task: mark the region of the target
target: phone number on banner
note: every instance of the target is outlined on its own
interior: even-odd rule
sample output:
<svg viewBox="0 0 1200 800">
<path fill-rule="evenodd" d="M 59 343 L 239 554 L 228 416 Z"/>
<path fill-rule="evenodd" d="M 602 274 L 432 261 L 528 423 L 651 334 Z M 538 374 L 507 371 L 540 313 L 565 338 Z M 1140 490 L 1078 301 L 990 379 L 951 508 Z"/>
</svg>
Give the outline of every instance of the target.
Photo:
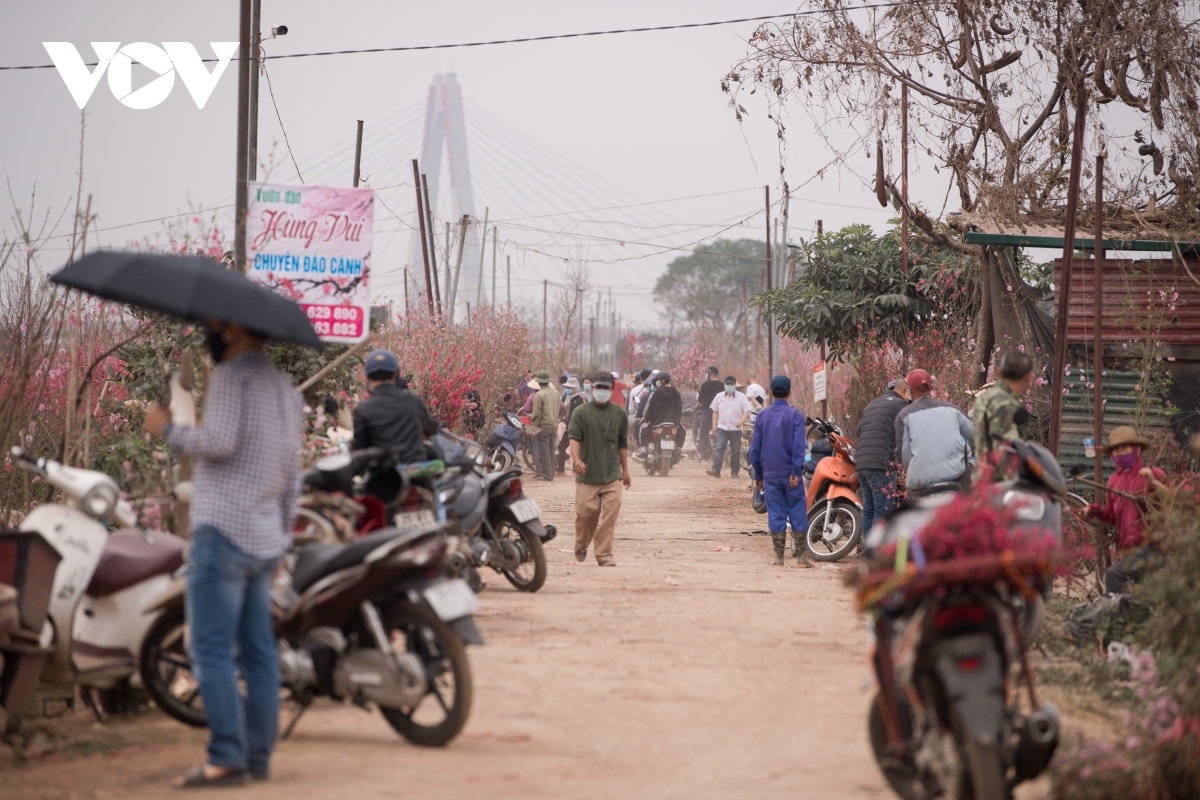
<svg viewBox="0 0 1200 800">
<path fill-rule="evenodd" d="M 304 310 L 318 336 L 331 336 L 351 338 L 360 338 L 364 329 L 364 314 L 362 309 L 352 306 L 313 304 L 301 304 Z"/>
</svg>

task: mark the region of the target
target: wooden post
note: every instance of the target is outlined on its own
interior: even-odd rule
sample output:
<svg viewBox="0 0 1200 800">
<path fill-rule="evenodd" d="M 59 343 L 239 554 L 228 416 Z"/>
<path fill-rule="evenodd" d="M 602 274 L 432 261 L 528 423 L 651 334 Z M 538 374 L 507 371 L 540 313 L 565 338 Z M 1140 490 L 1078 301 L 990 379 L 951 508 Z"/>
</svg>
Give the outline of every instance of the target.
<svg viewBox="0 0 1200 800">
<path fill-rule="evenodd" d="M 482 301 L 483 275 L 486 248 L 487 230 L 490 211 L 490 207 L 485 207 L 485 215 L 482 227 L 482 236 L 479 263 L 479 272 L 477 282 L 477 291 L 475 301 L 475 307 L 479 308 Z"/>
<path fill-rule="evenodd" d="M 507 304 L 511 307 L 511 256 L 506 254 L 506 273 L 507 295 Z"/>
<path fill-rule="evenodd" d="M 426 220 L 426 227 L 429 239 L 430 268 L 431 266 L 433 296 L 436 301 L 437 311 L 440 315 L 442 311 L 442 303 L 439 282 L 436 254 L 431 206 L 429 199 L 427 178 L 425 174 L 421 174 L 420 179 L 421 189 L 424 200 L 424 208 Z M 447 250 L 447 259 L 450 257 Z"/>
<path fill-rule="evenodd" d="M 547 333 L 548 329 L 547 325 L 548 313 L 548 279 L 544 279 L 543 286 L 543 342 L 542 340 L 543 351 L 545 351 L 547 344 Z"/>
<path fill-rule="evenodd" d="M 490 302 L 493 309 L 497 306 L 498 302 L 497 295 L 497 277 L 496 273 L 498 250 L 497 228 L 493 225 L 493 249 L 492 270 L 491 291 Z"/>
<path fill-rule="evenodd" d="M 252 0 L 240 0 L 240 25 L 237 130 L 237 150 L 235 200 L 235 225 L 234 264 L 237 271 L 244 274 L 245 270 L 246 231 L 248 198 L 247 161 L 249 130 L 249 81 L 251 37 Z"/>
<path fill-rule="evenodd" d="M 1058 296 L 1052 382 L 1052 398 L 1049 446 L 1052 454 L 1058 455 L 1061 436 L 1061 420 L 1063 400 L 1067 329 L 1071 275 L 1074 255 L 1076 226 L 1076 213 L 1080 184 L 1081 161 L 1087 98 L 1081 78 L 1076 84 L 1075 97 L 1076 111 L 1073 138 L 1063 246 L 1063 262 L 1061 284 L 1058 288 Z"/>
<path fill-rule="evenodd" d="M 434 297 L 431 279 L 429 241 L 427 237 L 425 206 L 422 195 L 422 176 L 419 171 L 418 160 L 413 158 L 412 164 L 417 203 L 417 211 L 421 240 L 425 282 L 426 294 L 429 310 L 432 314 L 434 307 Z"/>
<path fill-rule="evenodd" d="M 1102 315 L 1102 281 L 1105 252 L 1103 234 L 1104 211 L 1103 206 L 1105 154 L 1101 152 L 1096 155 L 1096 181 L 1093 287 L 1094 334 L 1093 338 L 1094 402 L 1093 438 L 1095 448 L 1094 479 L 1097 484 L 1103 484 L 1103 455 L 1100 448 L 1102 444 L 1104 407 L 1102 390 L 1103 356 Z M 1104 504 L 1104 490 L 1097 488 L 1095 492 L 1096 504 Z"/>
<path fill-rule="evenodd" d="M 357 120 L 356 144 L 354 162 L 353 187 L 358 187 L 360 182 L 360 170 L 363 127 L 364 123 L 363 120 Z"/>
<path fill-rule="evenodd" d="M 470 218 L 465 213 L 460 220 L 459 241 L 453 278 L 447 303 L 449 325 L 453 326 L 455 314 L 459 283 L 467 229 Z M 447 226 L 447 246 L 449 250 L 449 226 Z"/>
<path fill-rule="evenodd" d="M 902 83 L 901 88 L 901 193 L 903 201 L 901 208 L 901 241 L 902 271 L 906 281 L 909 268 L 909 229 L 908 196 L 908 90 L 907 83 Z"/>
</svg>

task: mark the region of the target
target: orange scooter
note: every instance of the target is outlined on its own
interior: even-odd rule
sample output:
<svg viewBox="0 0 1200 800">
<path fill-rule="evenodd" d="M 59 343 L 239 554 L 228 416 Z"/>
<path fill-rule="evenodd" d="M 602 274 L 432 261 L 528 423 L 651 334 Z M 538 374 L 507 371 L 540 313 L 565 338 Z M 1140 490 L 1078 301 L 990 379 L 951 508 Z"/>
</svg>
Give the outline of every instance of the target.
<svg viewBox="0 0 1200 800">
<path fill-rule="evenodd" d="M 855 449 L 853 441 L 846 437 L 835 423 L 811 417 L 806 424 L 814 426 L 831 446 L 832 455 L 822 458 L 816 465 L 808 481 L 806 493 L 807 503 L 808 528 L 805 537 L 805 546 L 811 558 L 818 561 L 833 562 L 841 559 L 852 552 L 862 537 L 862 502 L 858 494 L 859 484 L 854 459 Z M 799 554 L 795 535 L 793 541 L 794 556 Z"/>
</svg>

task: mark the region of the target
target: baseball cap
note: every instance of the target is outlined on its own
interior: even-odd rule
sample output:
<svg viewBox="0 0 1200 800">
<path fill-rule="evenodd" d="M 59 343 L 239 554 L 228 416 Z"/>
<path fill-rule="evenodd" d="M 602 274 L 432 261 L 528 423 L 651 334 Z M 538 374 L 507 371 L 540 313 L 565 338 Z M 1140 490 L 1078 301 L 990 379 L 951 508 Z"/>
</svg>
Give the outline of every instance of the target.
<svg viewBox="0 0 1200 800">
<path fill-rule="evenodd" d="M 915 391 L 926 390 L 930 389 L 932 384 L 932 379 L 928 371 L 921 369 L 914 369 L 907 374 L 906 378 L 906 382 L 910 388 Z"/>
<path fill-rule="evenodd" d="M 784 396 L 791 391 L 791 382 L 789 377 L 785 375 L 776 375 L 771 379 L 770 388 L 773 395 L 780 397 Z"/>
<path fill-rule="evenodd" d="M 367 377 L 378 374 L 396 374 L 399 370 L 397 357 L 391 352 L 385 349 L 375 349 L 366 357 L 364 364 Z"/>
<path fill-rule="evenodd" d="M 591 379 L 593 386 L 603 385 L 611 388 L 614 384 L 614 379 L 610 373 L 603 371 L 601 371 L 594 374 Z"/>
</svg>

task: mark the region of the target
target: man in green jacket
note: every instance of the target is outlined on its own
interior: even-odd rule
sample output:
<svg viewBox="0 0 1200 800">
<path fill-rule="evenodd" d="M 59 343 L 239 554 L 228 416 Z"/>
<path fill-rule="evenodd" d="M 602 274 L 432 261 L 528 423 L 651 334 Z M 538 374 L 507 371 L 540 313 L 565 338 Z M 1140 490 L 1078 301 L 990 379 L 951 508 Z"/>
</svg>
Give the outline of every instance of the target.
<svg viewBox="0 0 1200 800">
<path fill-rule="evenodd" d="M 1021 399 L 1028 391 L 1034 381 L 1034 366 L 1031 358 L 1023 352 L 1014 350 L 1006 353 L 999 362 L 999 377 L 993 386 L 977 398 L 972 409 L 972 419 L 975 431 L 974 452 L 977 462 L 977 470 L 981 470 L 991 461 L 987 456 L 995 450 L 997 436 L 1004 440 L 1023 439 L 1026 435 L 1025 427 L 1016 421 L 1017 413 L 1023 406 Z"/>
<path fill-rule="evenodd" d="M 575 558 L 581 562 L 586 559 L 588 548 L 594 541 L 595 555 L 599 566 L 616 566 L 612 551 L 616 521 L 622 501 L 623 491 L 631 486 L 628 458 L 628 415 L 619 403 L 611 403 L 614 381 L 610 373 L 598 372 L 592 379 L 592 401 L 577 408 L 571 417 L 568 433 L 570 450 L 576 476 L 576 531 Z"/>
<path fill-rule="evenodd" d="M 540 388 L 533 398 L 531 424 L 540 429 L 534 440 L 534 456 L 536 479 L 550 481 L 554 480 L 554 448 L 556 441 L 560 402 L 558 391 L 551 385 L 549 373 L 543 370 L 535 377 Z"/>
</svg>

